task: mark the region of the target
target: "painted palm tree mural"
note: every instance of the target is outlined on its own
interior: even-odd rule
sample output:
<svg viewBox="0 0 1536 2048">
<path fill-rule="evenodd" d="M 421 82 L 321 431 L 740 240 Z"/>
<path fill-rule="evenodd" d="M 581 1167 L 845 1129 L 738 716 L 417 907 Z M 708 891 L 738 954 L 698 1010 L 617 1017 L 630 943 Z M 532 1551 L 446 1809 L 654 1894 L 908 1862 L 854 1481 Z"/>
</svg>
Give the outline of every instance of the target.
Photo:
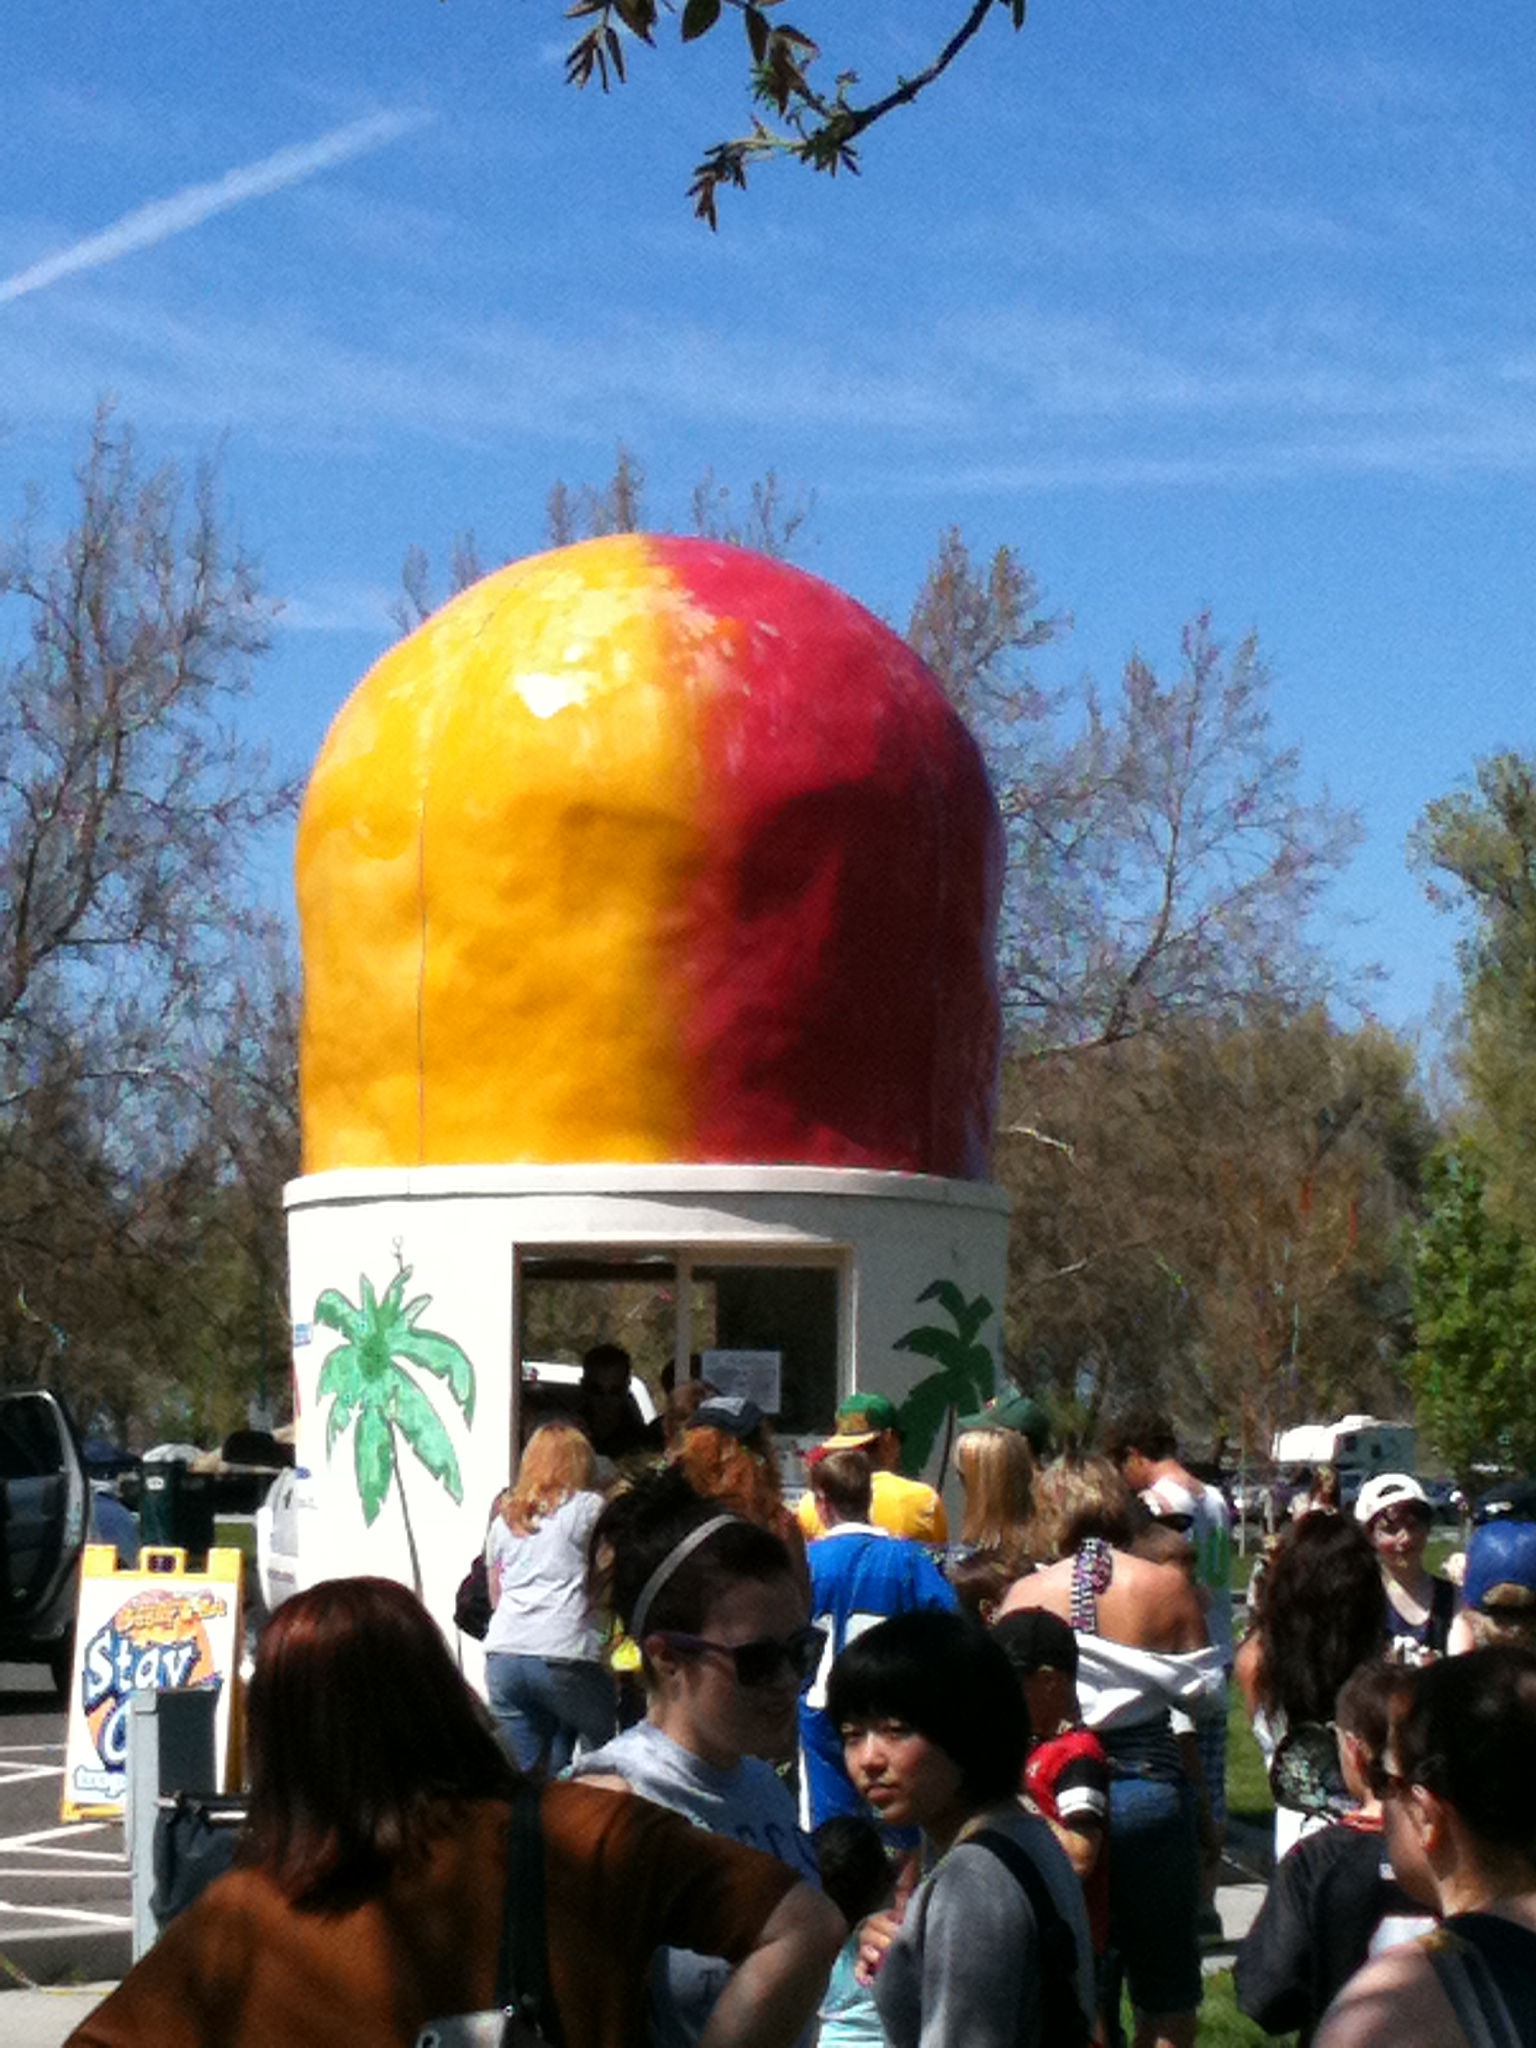
<svg viewBox="0 0 1536 2048">
<path fill-rule="evenodd" d="M 941 1426 L 945 1433 L 937 1485 L 944 1485 L 957 1413 L 979 1410 L 995 1393 L 995 1364 L 990 1346 L 978 1340 L 978 1334 L 994 1313 L 993 1305 L 984 1294 L 969 1301 L 951 1279 L 934 1280 L 917 1298 L 918 1305 L 936 1300 L 954 1325 L 952 1329 L 933 1322 L 915 1327 L 896 1340 L 894 1349 L 906 1350 L 934 1360 L 940 1369 L 915 1385 L 900 1409 L 905 1464 L 916 1473 L 927 1461 Z"/>
<path fill-rule="evenodd" d="M 468 1426 L 474 1421 L 475 1367 L 460 1346 L 445 1335 L 416 1327 L 432 1296 L 404 1299 L 412 1268 L 402 1265 L 381 1298 L 366 1275 L 360 1276 L 358 1306 L 337 1289 L 325 1289 L 314 1306 L 313 1321 L 339 1332 L 344 1340 L 328 1354 L 318 1378 L 317 1399 L 332 1398 L 326 1433 L 327 1461 L 343 1432 L 353 1427 L 354 1470 L 365 1523 L 374 1524 L 395 1482 L 400 1501 L 416 1594 L 424 1592 L 399 1455 L 402 1440 L 457 1504 L 464 1497 L 459 1463 L 447 1430 L 432 1401 L 410 1370 L 415 1367 L 442 1380 Z"/>
</svg>

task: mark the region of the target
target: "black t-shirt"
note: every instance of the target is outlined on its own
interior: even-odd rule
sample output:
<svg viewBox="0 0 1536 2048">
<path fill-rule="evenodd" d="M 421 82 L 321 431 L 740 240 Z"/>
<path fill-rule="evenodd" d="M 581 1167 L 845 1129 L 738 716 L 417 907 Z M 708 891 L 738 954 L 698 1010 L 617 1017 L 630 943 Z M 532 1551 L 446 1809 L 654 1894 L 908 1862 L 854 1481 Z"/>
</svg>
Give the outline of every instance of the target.
<svg viewBox="0 0 1536 2048">
<path fill-rule="evenodd" d="M 1384 1921 L 1399 1917 L 1412 1923 L 1402 1929 L 1403 1938 L 1421 1930 L 1428 1916 L 1401 1888 L 1388 1865 L 1380 1829 L 1340 1822 L 1303 1837 L 1278 1865 L 1263 1907 L 1235 1956 L 1234 1982 L 1238 2007 L 1271 2034 L 1298 2029 L 1306 2041 L 1336 1994 L 1370 1955 L 1373 1938 Z"/>
</svg>

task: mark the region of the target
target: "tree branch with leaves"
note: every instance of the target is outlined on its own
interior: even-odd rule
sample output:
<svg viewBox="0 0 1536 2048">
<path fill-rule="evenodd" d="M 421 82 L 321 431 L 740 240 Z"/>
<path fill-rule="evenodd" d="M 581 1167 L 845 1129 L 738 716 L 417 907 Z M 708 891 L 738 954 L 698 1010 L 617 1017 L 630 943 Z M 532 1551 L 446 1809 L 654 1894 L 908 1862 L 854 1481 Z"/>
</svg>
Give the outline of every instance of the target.
<svg viewBox="0 0 1536 2048">
<path fill-rule="evenodd" d="M 711 145 L 695 168 L 689 192 L 696 216 L 716 229 L 721 188 L 745 189 L 750 169 L 778 158 L 830 174 L 859 172 L 859 140 L 880 121 L 918 99 L 941 78 L 979 36 L 988 19 L 1001 9 L 1016 30 L 1024 26 L 1027 0 L 971 0 L 925 65 L 872 95 L 859 96 L 860 77 L 853 69 L 837 68 L 829 91 L 816 82 L 814 67 L 825 66 L 822 45 L 780 15 L 781 0 L 685 0 L 679 9 L 665 0 L 576 0 L 566 10 L 569 20 L 586 23 L 567 53 L 566 76 L 578 88 L 596 82 L 604 93 L 628 78 L 627 46 L 635 41 L 653 48 L 663 13 L 676 15 L 682 44 L 699 43 L 734 18 L 744 34 L 750 92 L 759 109 L 746 133 Z"/>
</svg>

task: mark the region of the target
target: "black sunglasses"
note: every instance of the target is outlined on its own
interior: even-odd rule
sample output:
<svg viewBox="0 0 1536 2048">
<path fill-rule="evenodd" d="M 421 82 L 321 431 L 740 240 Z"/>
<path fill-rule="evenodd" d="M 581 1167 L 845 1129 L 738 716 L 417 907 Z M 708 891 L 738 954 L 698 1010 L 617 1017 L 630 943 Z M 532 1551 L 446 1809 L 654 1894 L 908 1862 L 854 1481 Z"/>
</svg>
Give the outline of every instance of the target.
<svg viewBox="0 0 1536 2048">
<path fill-rule="evenodd" d="M 732 1660 L 737 1683 L 745 1687 L 759 1687 L 775 1682 L 786 1664 L 802 1684 L 811 1677 L 821 1660 L 827 1638 L 826 1630 L 809 1624 L 786 1638 L 760 1637 L 738 1645 L 727 1645 L 685 1632 L 662 1630 L 653 1632 L 678 1653 L 691 1656 L 712 1651 Z"/>
</svg>

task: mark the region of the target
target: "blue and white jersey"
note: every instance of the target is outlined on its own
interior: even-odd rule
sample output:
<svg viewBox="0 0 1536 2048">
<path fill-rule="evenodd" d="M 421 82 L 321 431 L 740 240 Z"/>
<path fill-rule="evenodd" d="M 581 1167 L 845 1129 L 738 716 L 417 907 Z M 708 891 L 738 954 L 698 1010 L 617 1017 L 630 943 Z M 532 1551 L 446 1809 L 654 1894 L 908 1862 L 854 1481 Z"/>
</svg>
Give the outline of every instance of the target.
<svg viewBox="0 0 1536 2048">
<path fill-rule="evenodd" d="M 959 1605 L 954 1591 L 924 1547 L 869 1524 L 836 1524 L 808 1547 L 808 1559 L 812 1584 L 812 1620 L 828 1632 L 823 1659 L 800 1705 L 803 1764 L 801 1792 L 802 1818 L 811 1829 L 834 1815 L 868 1813 L 844 1770 L 841 1745 L 825 1711 L 826 1687 L 832 1663 L 848 1641 L 896 1614 L 925 1609 L 952 1611 Z"/>
</svg>

